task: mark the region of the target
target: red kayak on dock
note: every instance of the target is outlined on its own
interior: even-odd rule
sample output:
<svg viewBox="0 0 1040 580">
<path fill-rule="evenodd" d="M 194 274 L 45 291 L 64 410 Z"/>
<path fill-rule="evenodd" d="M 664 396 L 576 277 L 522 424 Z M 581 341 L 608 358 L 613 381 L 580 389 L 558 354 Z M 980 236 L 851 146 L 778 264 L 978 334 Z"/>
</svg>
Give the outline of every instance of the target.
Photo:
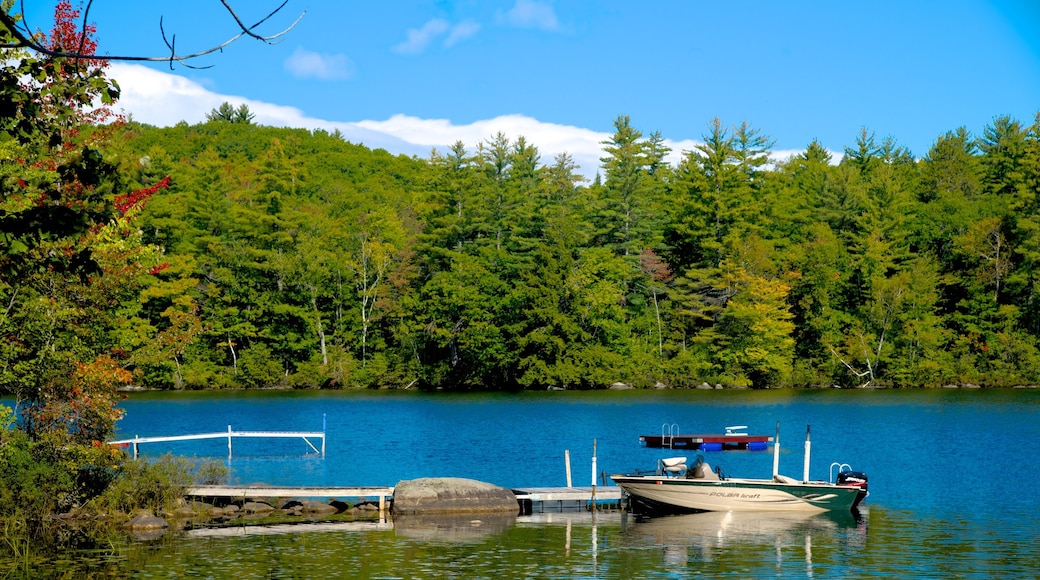
<svg viewBox="0 0 1040 580">
<path fill-rule="evenodd" d="M 763 435 L 750 435 L 746 432 L 747 426 L 726 426 L 724 434 L 685 434 L 679 433 L 678 424 L 663 424 L 661 435 L 641 435 L 640 440 L 647 448 L 687 449 L 709 451 L 738 450 L 766 450 L 769 444 L 773 442 L 773 436 Z"/>
</svg>

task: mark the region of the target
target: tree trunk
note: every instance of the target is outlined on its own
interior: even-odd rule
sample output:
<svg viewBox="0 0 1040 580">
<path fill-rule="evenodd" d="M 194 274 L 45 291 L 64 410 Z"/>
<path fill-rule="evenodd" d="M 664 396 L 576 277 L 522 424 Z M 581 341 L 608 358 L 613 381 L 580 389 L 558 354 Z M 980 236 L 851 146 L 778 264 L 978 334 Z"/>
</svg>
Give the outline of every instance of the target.
<svg viewBox="0 0 1040 580">
<path fill-rule="evenodd" d="M 659 306 L 656 292 L 656 288 L 652 288 L 654 307 L 655 305 L 655 313 L 658 329 L 659 357 L 663 357 L 663 329 L 659 310 Z"/>
<path fill-rule="evenodd" d="M 316 319 L 317 333 L 319 339 L 322 358 L 322 365 L 327 367 L 328 361 L 326 339 L 321 319 L 321 313 L 317 305 L 316 294 L 312 292 L 312 305 L 314 309 Z"/>
<path fill-rule="evenodd" d="M 227 343 L 229 347 L 230 352 L 233 359 L 233 366 L 234 374 L 236 377 L 238 372 L 237 369 L 237 354 L 234 348 L 234 344 L 231 338 L 229 333 L 228 335 L 228 339 Z"/>
</svg>

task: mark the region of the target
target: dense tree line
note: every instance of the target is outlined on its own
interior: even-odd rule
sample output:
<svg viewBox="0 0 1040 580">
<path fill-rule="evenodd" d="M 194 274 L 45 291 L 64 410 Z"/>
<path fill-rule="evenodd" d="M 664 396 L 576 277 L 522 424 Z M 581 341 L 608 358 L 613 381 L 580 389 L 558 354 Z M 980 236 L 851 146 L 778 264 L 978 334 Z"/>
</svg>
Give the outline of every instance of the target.
<svg viewBox="0 0 1040 580">
<path fill-rule="evenodd" d="M 672 167 L 660 133 L 645 135 L 621 115 L 603 146 L 602 173 L 587 184 L 566 153 L 543 165 L 536 144 L 498 134 L 476 144 L 459 143 L 424 160 L 393 155 L 346 142 L 337 134 L 255 126 L 247 109 L 224 106 L 201 124 L 159 128 L 129 123 L 112 147 L 141 187 L 170 175 L 171 189 L 158 192 L 142 215 L 144 243 L 164 248 L 168 267 L 148 278 L 139 297 L 121 301 L 112 341 L 140 385 L 165 388 L 292 387 L 594 388 L 619 381 L 641 386 L 716 383 L 759 387 L 837 385 L 933 386 L 948 383 L 1007 385 L 1038 382 L 1040 319 L 1036 265 L 1040 257 L 1040 127 L 999 116 L 976 138 L 963 128 L 941 135 L 922 158 L 864 129 L 837 162 L 818 142 L 779 164 L 770 160 L 772 141 L 755 127 L 711 121 L 698 146 Z"/>
<path fill-rule="evenodd" d="M 113 118 L 107 106 L 120 94 L 94 53 L 93 30 L 63 1 L 52 32 L 27 42 L 14 15 L 0 25 L 0 194 L 0 392 L 16 395 L 27 434 L 61 433 L 84 447 L 103 439 L 117 420 L 116 387 L 127 383 L 160 388 L 296 387 L 405 387 L 462 389 L 595 388 L 619 381 L 641 386 L 717 383 L 760 387 L 838 385 L 933 386 L 949 383 L 1036 384 L 1040 322 L 1035 265 L 1040 259 L 1040 116 L 1029 125 L 998 116 L 977 137 L 960 128 L 940 136 L 923 158 L 864 129 L 837 160 L 816 141 L 796 156 L 774 163 L 771 139 L 747 123 L 709 122 L 699 145 L 673 166 L 662 134 L 645 135 L 621 115 L 603 146 L 602 172 L 588 184 L 565 153 L 545 165 L 535 143 L 498 134 L 476 144 L 457 143 L 422 160 L 370 150 L 334 134 L 257 126 L 248 107 L 224 104 L 201 124 L 159 128 Z"/>
</svg>

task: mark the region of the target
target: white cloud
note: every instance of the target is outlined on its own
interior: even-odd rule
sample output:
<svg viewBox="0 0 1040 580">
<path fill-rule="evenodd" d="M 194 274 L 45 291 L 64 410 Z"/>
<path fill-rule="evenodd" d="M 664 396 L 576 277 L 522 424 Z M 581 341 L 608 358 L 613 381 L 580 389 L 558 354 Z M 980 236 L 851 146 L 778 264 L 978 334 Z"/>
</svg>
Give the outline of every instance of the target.
<svg viewBox="0 0 1040 580">
<path fill-rule="evenodd" d="M 472 20 L 465 20 L 452 27 L 443 45 L 449 47 L 459 42 L 476 34 L 481 28 L 480 24 Z"/>
<path fill-rule="evenodd" d="M 229 98 L 211 92 L 198 83 L 176 75 L 164 73 L 144 66 L 120 63 L 113 63 L 109 70 L 111 75 L 118 83 L 121 89 L 121 96 L 116 108 L 120 108 L 133 115 L 134 119 L 142 122 L 163 126 L 173 125 L 182 120 L 192 123 L 204 121 L 206 113 L 219 105 Z"/>
<path fill-rule="evenodd" d="M 200 83 L 172 74 L 133 64 L 113 63 L 109 70 L 111 75 L 120 85 L 122 93 L 116 107 L 131 115 L 135 121 L 157 126 L 172 126 L 182 121 L 192 124 L 204 122 L 207 114 L 227 101 L 236 107 L 244 103 L 255 116 L 254 122 L 262 125 L 313 129 L 339 130 L 347 140 L 374 148 L 382 148 L 396 154 L 427 156 L 431 148 L 417 146 L 390 135 L 371 131 L 355 123 L 325 120 L 309 117 L 295 107 L 276 105 L 239 96 L 216 93 L 205 88 Z"/>
<path fill-rule="evenodd" d="M 502 19 L 509 25 L 526 28 L 538 28 L 546 30 L 556 30 L 559 25 L 553 8 L 549 3 L 532 0 L 517 0 L 515 5 L 505 13 Z"/>
<path fill-rule="evenodd" d="M 539 149 L 544 163 L 551 163 L 554 156 L 566 150 L 580 166 L 583 174 L 591 178 L 598 168 L 602 141 L 608 139 L 610 135 L 572 126 L 544 123 L 524 115 L 506 115 L 462 125 L 443 119 L 423 119 L 406 115 L 395 115 L 384 121 L 364 120 L 354 122 L 313 118 L 294 107 L 282 106 L 233 95 L 221 94 L 208 90 L 195 81 L 140 65 L 115 63 L 109 69 L 123 90 L 118 106 L 139 122 L 160 126 L 171 126 L 183 121 L 193 124 L 205 121 L 205 115 L 226 101 L 236 106 L 245 104 L 255 116 L 253 121 L 258 124 L 313 129 L 338 130 L 349 140 L 373 148 L 383 148 L 393 153 L 427 157 L 434 147 L 445 153 L 454 142 L 462 141 L 469 149 L 501 132 L 511 139 L 522 136 Z"/>
<path fill-rule="evenodd" d="M 406 40 L 393 48 L 394 51 L 406 54 L 417 54 L 423 52 L 435 38 L 445 33 L 449 30 L 449 23 L 442 19 L 432 19 L 423 25 L 423 27 L 418 29 L 409 29 L 406 33 Z"/>
<path fill-rule="evenodd" d="M 499 131 L 512 140 L 521 136 L 538 149 L 545 164 L 551 164 L 558 153 L 567 152 L 579 166 L 581 174 L 591 179 L 599 169 L 603 142 L 610 138 L 611 134 L 574 126 L 543 122 L 520 114 L 503 115 L 466 124 L 456 124 L 446 119 L 426 119 L 400 114 L 381 121 L 373 120 L 349 121 L 319 119 L 308 116 L 295 107 L 277 105 L 238 96 L 216 93 L 189 79 L 140 65 L 113 62 L 109 71 L 122 88 L 122 95 L 117 105 L 137 121 L 158 126 L 171 126 L 183 121 L 193 124 L 205 121 L 205 115 L 226 101 L 237 107 L 244 103 L 255 116 L 254 122 L 261 125 L 340 131 L 347 140 L 373 148 L 381 148 L 393 153 L 426 158 L 434 147 L 443 152 L 459 140 L 472 152 L 478 143 L 492 139 Z M 679 162 L 684 152 L 694 150 L 696 142 L 692 140 L 667 140 L 663 143 L 672 150 L 666 160 L 674 166 Z M 780 160 L 801 151 L 773 151 L 771 158 Z"/>
<path fill-rule="evenodd" d="M 399 114 L 384 121 L 365 120 L 357 122 L 357 126 L 382 134 L 390 135 L 409 143 L 438 148 L 443 154 L 447 147 L 461 140 L 472 153 L 478 143 L 492 139 L 499 131 L 512 140 L 522 136 L 532 145 L 538 148 L 543 163 L 551 164 L 555 156 L 564 152 L 568 153 L 580 167 L 579 173 L 591 179 L 599 169 L 603 150 L 602 142 L 610 139 L 611 134 L 568 125 L 543 122 L 524 115 L 504 115 L 463 125 L 457 125 L 446 119 L 425 119 Z M 673 150 L 666 159 L 674 165 L 679 161 L 683 151 L 694 149 L 694 140 L 673 141 L 665 139 L 665 144 Z"/>
<path fill-rule="evenodd" d="M 556 154 L 566 151 L 582 166 L 584 174 L 592 176 L 599 164 L 598 158 L 601 154 L 600 141 L 605 140 L 609 135 L 577 127 L 546 123 L 521 115 L 505 115 L 458 126 L 447 119 L 423 119 L 398 113 L 385 121 L 360 121 L 356 125 L 373 131 L 390 135 L 410 143 L 436 147 L 443 152 L 453 143 L 461 141 L 471 150 L 479 143 L 490 139 L 500 132 L 512 139 L 522 136 L 539 149 L 545 163 L 550 163 Z"/>
<path fill-rule="evenodd" d="M 406 33 L 407 40 L 393 47 L 393 51 L 404 54 L 419 54 L 423 52 L 432 44 L 440 38 L 444 36 L 443 47 L 450 47 L 474 35 L 481 29 L 481 25 L 472 19 L 468 19 L 453 25 L 442 19 L 432 19 L 418 29 L 409 29 Z"/>
<path fill-rule="evenodd" d="M 344 80 L 353 76 L 353 63 L 343 54 L 325 54 L 309 51 L 301 47 L 297 47 L 284 63 L 284 68 L 297 78 L 315 78 L 321 80 Z"/>
</svg>

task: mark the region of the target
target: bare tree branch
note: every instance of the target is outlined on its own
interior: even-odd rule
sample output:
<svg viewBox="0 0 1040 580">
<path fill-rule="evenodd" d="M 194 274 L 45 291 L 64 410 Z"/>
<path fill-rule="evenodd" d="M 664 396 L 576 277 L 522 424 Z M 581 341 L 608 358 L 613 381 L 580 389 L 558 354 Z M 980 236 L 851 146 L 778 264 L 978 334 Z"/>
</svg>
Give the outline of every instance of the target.
<svg viewBox="0 0 1040 580">
<path fill-rule="evenodd" d="M 275 35 L 269 36 L 260 36 L 254 33 L 252 30 L 276 14 L 287 4 L 289 0 L 284 0 L 282 4 L 264 18 L 251 27 L 246 27 L 230 5 L 227 0 L 221 0 L 221 2 L 229 13 L 232 16 L 243 33 L 256 39 L 269 43 L 275 39 L 283 35 L 296 24 L 295 23 L 287 29 Z M 302 17 L 302 14 L 297 20 Z"/>
<path fill-rule="evenodd" d="M 40 36 L 32 32 L 26 23 L 19 24 L 18 20 L 6 11 L 0 10 L 0 25 L 9 32 L 10 38 L 0 40 L 0 49 L 22 48 L 53 57 L 74 58 L 89 58 L 93 60 L 124 61 L 170 62 L 171 70 L 175 62 L 190 68 L 208 68 L 194 66 L 186 62 L 212 53 L 219 52 L 244 36 L 248 36 L 265 43 L 272 44 L 293 29 L 306 14 L 306 9 L 286 28 L 272 35 L 262 35 L 257 32 L 257 28 L 279 13 L 287 4 L 289 0 L 285 0 L 274 10 L 251 26 L 247 26 L 236 13 L 228 0 L 219 0 L 241 31 L 222 43 L 207 49 L 187 54 L 178 54 L 176 50 L 176 35 L 168 38 L 160 17 L 160 33 L 170 53 L 166 56 L 110 55 L 85 54 L 83 41 L 75 52 L 51 49 L 45 45 Z M 83 10 L 84 14 L 81 29 L 81 36 L 84 42 L 87 36 L 88 14 L 95 0 L 87 0 Z M 21 10 L 24 15 L 24 4 Z"/>
</svg>

